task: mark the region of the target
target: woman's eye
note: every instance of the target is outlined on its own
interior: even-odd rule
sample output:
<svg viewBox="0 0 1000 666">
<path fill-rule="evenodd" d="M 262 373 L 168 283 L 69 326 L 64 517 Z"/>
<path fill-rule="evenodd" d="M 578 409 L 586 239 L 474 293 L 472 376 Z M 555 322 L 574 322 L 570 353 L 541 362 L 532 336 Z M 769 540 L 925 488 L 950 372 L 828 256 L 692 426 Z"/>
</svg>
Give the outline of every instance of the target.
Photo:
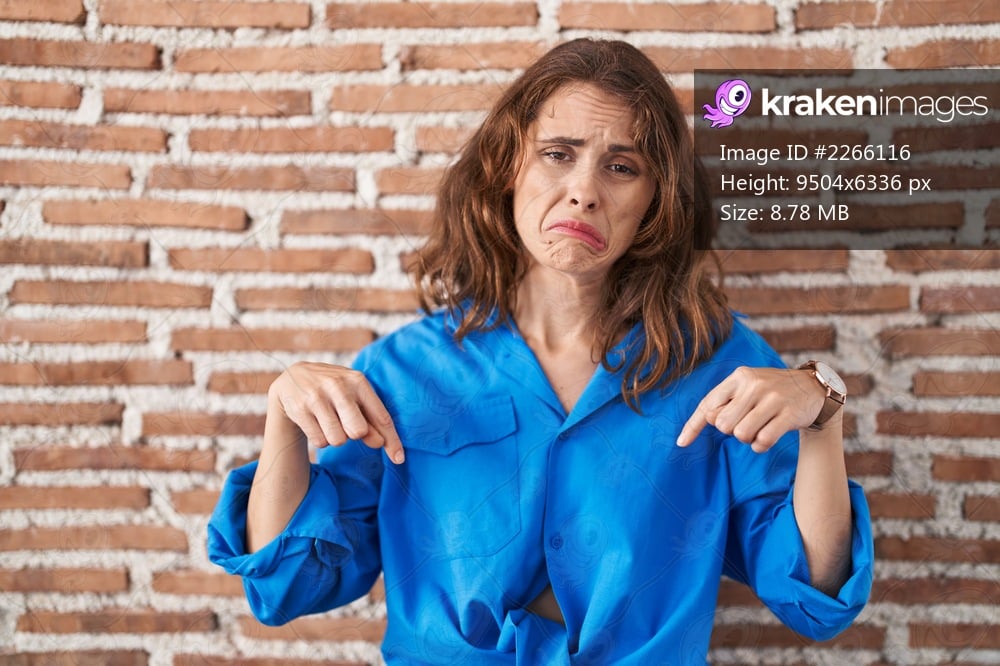
<svg viewBox="0 0 1000 666">
<path fill-rule="evenodd" d="M 571 158 L 566 152 L 555 150 L 544 151 L 543 154 L 544 156 L 553 161 L 565 161 Z"/>
<path fill-rule="evenodd" d="M 609 167 L 614 173 L 626 175 L 635 175 L 637 172 L 626 164 L 614 163 Z"/>
</svg>

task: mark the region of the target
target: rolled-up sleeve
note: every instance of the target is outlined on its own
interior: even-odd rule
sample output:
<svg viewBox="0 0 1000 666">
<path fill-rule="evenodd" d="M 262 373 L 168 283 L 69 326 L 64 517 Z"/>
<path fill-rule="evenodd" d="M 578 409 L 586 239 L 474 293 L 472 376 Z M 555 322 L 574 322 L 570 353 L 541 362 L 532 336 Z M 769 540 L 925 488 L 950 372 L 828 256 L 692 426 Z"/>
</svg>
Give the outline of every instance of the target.
<svg viewBox="0 0 1000 666">
<path fill-rule="evenodd" d="M 381 570 L 376 513 L 380 475 L 374 473 L 375 468 L 381 469 L 381 459 L 362 450 L 367 447 L 355 442 L 349 442 L 342 447 L 340 465 L 312 465 L 308 492 L 283 531 L 264 547 L 253 553 L 247 553 L 245 538 L 247 503 L 257 463 L 253 462 L 230 472 L 209 523 L 207 548 L 210 560 L 232 574 L 241 576 L 248 601 L 254 616 L 264 624 L 281 625 L 300 615 L 321 612 L 357 599 L 370 589 Z M 347 457 L 355 459 L 345 465 Z"/>
<path fill-rule="evenodd" d="M 792 501 L 794 489 L 791 479 L 794 470 L 797 436 L 792 435 L 780 448 L 758 457 L 757 462 L 763 463 L 773 451 L 774 457 L 765 464 L 759 473 L 743 474 L 740 492 L 732 509 L 725 572 L 729 576 L 750 585 L 758 596 L 782 622 L 800 634 L 814 640 L 828 640 L 848 627 L 866 604 L 872 586 L 874 554 L 870 515 L 863 491 L 858 484 L 848 481 L 852 509 L 851 572 L 835 596 L 830 596 L 812 586 L 803 542 L 795 519 Z"/>
</svg>

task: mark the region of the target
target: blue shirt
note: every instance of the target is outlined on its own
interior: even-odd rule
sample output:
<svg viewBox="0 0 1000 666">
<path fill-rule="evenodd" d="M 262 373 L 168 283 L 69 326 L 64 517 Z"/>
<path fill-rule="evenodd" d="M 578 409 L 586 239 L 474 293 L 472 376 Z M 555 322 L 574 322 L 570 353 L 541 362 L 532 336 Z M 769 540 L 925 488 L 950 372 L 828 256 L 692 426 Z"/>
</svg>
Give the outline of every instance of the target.
<svg viewBox="0 0 1000 666">
<path fill-rule="evenodd" d="M 640 416 L 621 397 L 621 374 L 599 367 L 571 412 L 567 415 L 530 349 L 512 324 L 471 334 L 458 346 L 453 339 L 454 320 L 440 313 L 407 326 L 365 348 L 356 361 L 390 411 L 408 457 L 400 467 L 357 441 L 323 449 L 311 471 L 310 490 L 282 534 L 256 553 L 247 555 L 244 540 L 247 498 L 256 463 L 232 471 L 209 526 L 210 559 L 243 579 L 252 612 L 265 624 L 282 624 L 300 615 L 325 611 L 363 596 L 384 571 L 388 622 L 382 649 L 387 664 L 704 664 L 721 574 L 745 582 L 786 625 L 809 638 L 824 640 L 844 629 L 863 608 L 871 587 L 873 552 L 869 512 L 860 486 L 849 485 L 853 510 L 852 573 L 835 598 L 810 587 L 808 568 L 791 501 L 799 435 L 791 431 L 764 455 L 708 426 L 688 449 L 675 447 L 676 436 L 702 397 L 738 366 L 783 366 L 777 353 L 739 321 L 711 358 L 666 388 L 643 395 Z M 523 610 L 550 582 L 565 620 L 566 627 Z M 637 326 L 611 353 L 618 360 L 640 330 Z"/>
</svg>

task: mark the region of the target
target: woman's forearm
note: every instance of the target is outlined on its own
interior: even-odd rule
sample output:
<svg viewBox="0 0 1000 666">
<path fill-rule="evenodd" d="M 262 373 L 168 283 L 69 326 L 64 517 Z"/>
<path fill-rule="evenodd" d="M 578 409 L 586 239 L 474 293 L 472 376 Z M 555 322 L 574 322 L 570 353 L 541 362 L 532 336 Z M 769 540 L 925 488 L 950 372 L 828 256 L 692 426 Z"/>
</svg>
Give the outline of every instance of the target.
<svg viewBox="0 0 1000 666">
<path fill-rule="evenodd" d="M 283 530 L 295 512 L 308 490 L 310 475 L 310 464 L 306 439 L 300 428 L 286 416 L 279 402 L 274 397 L 269 396 L 263 446 L 248 500 L 246 531 L 246 544 L 248 552 L 254 552 L 265 546 Z"/>
<path fill-rule="evenodd" d="M 843 449 L 842 416 L 840 412 L 819 431 L 800 430 L 800 449 L 793 495 L 794 514 L 805 548 L 812 586 L 834 597 L 851 572 L 851 544 L 852 514 Z"/>
</svg>

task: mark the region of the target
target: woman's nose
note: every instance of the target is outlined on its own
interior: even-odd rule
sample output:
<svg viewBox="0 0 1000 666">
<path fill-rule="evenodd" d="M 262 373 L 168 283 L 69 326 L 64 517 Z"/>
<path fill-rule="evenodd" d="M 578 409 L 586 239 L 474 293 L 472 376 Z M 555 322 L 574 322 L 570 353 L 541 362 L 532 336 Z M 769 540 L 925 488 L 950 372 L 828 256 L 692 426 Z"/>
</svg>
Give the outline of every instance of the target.
<svg viewBox="0 0 1000 666">
<path fill-rule="evenodd" d="M 595 210 L 599 207 L 600 201 L 600 196 L 597 182 L 595 177 L 589 173 L 581 173 L 571 182 L 568 193 L 570 205 L 590 211 Z"/>
</svg>

